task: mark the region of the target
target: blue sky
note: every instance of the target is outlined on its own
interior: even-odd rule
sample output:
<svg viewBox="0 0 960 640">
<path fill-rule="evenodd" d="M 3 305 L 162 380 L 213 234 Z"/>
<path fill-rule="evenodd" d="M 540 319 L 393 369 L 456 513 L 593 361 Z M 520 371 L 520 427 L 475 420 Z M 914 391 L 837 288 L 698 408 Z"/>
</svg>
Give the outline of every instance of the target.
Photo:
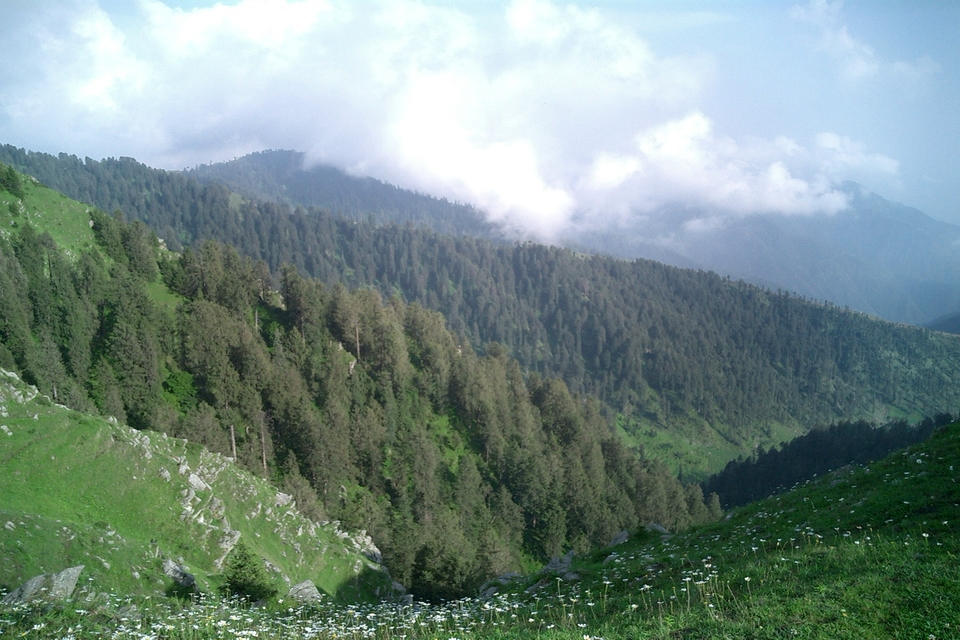
<svg viewBox="0 0 960 640">
<path fill-rule="evenodd" d="M 479 206 L 495 220 L 546 241 L 579 224 L 613 225 L 680 206 L 705 218 L 763 214 L 830 215 L 847 203 L 837 184 L 850 179 L 940 219 L 960 223 L 960 2 L 642 2 L 556 3 L 540 0 L 450 2 L 303 0 L 240 0 L 222 3 L 164 0 L 6 0 L 0 4 L 0 37 L 6 60 L 0 75 L 0 142 L 53 153 L 62 151 L 89 157 L 132 156 L 154 166 L 178 169 L 271 147 L 304 150 L 310 159 Z"/>
</svg>

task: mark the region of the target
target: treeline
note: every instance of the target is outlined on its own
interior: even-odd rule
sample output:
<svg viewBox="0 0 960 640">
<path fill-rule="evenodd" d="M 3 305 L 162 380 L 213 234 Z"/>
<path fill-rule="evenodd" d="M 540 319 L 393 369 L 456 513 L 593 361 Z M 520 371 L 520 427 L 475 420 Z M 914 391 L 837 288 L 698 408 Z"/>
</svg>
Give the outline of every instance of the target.
<svg viewBox="0 0 960 640">
<path fill-rule="evenodd" d="M 410 223 L 429 228 L 441 234 L 499 238 L 500 234 L 493 225 L 485 221 L 484 215 L 474 208 L 402 189 L 372 178 L 351 176 L 339 169 L 325 165 L 306 166 L 305 153 L 280 149 L 248 154 L 232 161 L 199 166 L 187 172 L 188 176 L 195 177 L 204 183 L 220 183 L 251 200 L 270 200 L 292 206 L 317 207 L 331 212 L 340 217 L 363 221 Z"/>
<path fill-rule="evenodd" d="M 895 324 L 721 278 L 715 274 L 679 269 L 644 260 L 629 262 L 532 244 L 508 246 L 470 237 L 442 236 L 416 226 L 381 225 L 345 220 L 321 210 L 290 209 L 277 203 L 232 200 L 226 188 L 176 173 L 153 170 L 130 159 L 94 161 L 65 156 L 56 157 L 3 147 L 4 157 L 70 195 L 103 207 L 123 209 L 130 217 L 147 222 L 172 247 L 213 239 L 235 246 L 244 255 L 263 261 L 274 274 L 287 262 L 330 286 L 339 282 L 351 289 L 369 287 L 443 313 L 451 329 L 479 350 L 492 341 L 500 344 L 527 369 L 564 380 L 573 393 L 597 395 L 611 410 L 625 414 L 630 428 L 711 428 L 747 451 L 772 422 L 796 427 L 898 412 L 916 417 L 960 409 L 960 388 L 951 383 L 960 376 L 960 341 L 953 337 Z"/>
<path fill-rule="evenodd" d="M 365 289 L 354 291 L 301 277 L 294 266 L 282 267 L 280 291 L 272 289 L 267 266 L 211 241 L 177 256 L 167 255 L 146 226 L 94 212 L 92 221 L 99 248 L 67 260 L 49 235 L 22 223 L 8 241 L 0 236 L 0 366 L 17 372 L 56 401 L 82 411 L 114 416 L 139 428 L 151 428 L 200 443 L 271 479 L 295 497 L 300 510 L 317 520 L 339 519 L 348 528 L 369 530 L 394 577 L 423 597 L 458 597 L 492 575 L 574 549 L 581 551 L 607 543 L 616 532 L 654 522 L 678 529 L 719 516 L 718 500 L 706 504 L 698 485 L 683 486 L 661 463 L 639 460 L 614 436 L 597 400 L 571 393 L 562 381 L 533 375 L 526 381 L 518 363 L 495 344 L 482 357 L 447 329 L 441 314 Z M 155 302 L 163 281 L 181 300 L 175 307 Z"/>
<path fill-rule="evenodd" d="M 727 509 L 742 505 L 788 490 L 797 484 L 850 464 L 866 464 L 880 459 L 895 451 L 928 439 L 937 429 L 955 420 L 950 414 L 941 414 L 912 425 L 900 420 L 879 427 L 863 420 L 854 422 L 845 421 L 827 427 L 817 428 L 778 447 L 765 451 L 761 448 L 749 457 L 730 461 L 722 471 L 712 476 L 702 483 L 703 491 L 719 494 L 722 507 Z"/>
</svg>

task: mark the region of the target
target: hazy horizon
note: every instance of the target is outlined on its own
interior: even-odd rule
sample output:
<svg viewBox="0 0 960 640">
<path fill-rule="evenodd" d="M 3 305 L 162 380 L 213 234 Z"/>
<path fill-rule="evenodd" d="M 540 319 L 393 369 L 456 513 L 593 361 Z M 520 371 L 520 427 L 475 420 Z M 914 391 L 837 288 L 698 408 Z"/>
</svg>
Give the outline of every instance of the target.
<svg viewBox="0 0 960 640">
<path fill-rule="evenodd" d="M 356 3 L 319 0 L 246 0 L 225 3 L 97 0 L 61 0 L 41 5 L 19 0 L 0 6 L 0 33 L 9 61 L 0 74 L 0 142 L 51 153 L 65 152 L 94 158 L 130 156 L 153 166 L 175 170 L 273 148 L 304 150 L 308 158 L 419 191 L 476 205 L 497 221 L 526 236 L 550 241 L 587 219 L 595 229 L 625 224 L 637 228 L 663 208 L 690 210 L 689 228 L 756 213 L 811 215 L 837 212 L 848 202 L 839 185 L 846 179 L 947 222 L 960 224 L 960 186 L 955 179 L 960 123 L 960 5 L 949 3 L 785 3 L 651 2 L 553 3 L 535 0 L 500 3 L 413 2 L 402 0 Z"/>
</svg>

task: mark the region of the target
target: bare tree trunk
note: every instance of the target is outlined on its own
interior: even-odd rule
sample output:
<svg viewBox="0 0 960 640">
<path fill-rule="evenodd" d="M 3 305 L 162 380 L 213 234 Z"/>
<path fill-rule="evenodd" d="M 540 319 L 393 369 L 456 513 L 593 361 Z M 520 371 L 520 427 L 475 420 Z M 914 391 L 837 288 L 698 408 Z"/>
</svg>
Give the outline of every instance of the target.
<svg viewBox="0 0 960 640">
<path fill-rule="evenodd" d="M 356 349 L 357 361 L 360 361 L 360 351 L 359 328 L 359 321 L 355 321 L 356 341 Z"/>
<path fill-rule="evenodd" d="M 230 425 L 231 447 L 233 460 L 236 462 L 237 460 L 237 454 L 235 436 L 235 429 L 233 424 Z"/>
<path fill-rule="evenodd" d="M 261 413 L 260 420 L 260 432 L 261 440 L 262 462 L 263 470 L 266 475 L 267 469 L 266 446 L 265 443 L 265 431 L 263 417 Z"/>
</svg>

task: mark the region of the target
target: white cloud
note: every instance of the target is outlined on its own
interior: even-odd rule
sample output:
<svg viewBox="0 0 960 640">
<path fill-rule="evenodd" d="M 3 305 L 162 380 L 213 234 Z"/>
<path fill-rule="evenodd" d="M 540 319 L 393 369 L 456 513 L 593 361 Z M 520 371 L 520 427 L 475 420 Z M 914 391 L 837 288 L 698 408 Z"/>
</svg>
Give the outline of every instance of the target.
<svg viewBox="0 0 960 640">
<path fill-rule="evenodd" d="M 837 0 L 831 3 L 827 0 L 811 0 L 808 4 L 794 6 L 789 13 L 794 19 L 814 25 L 820 32 L 819 46 L 824 51 L 838 61 L 842 75 L 847 79 L 853 81 L 875 77 L 884 74 L 915 83 L 926 79 L 939 71 L 939 66 L 927 56 L 921 58 L 914 62 L 901 61 L 887 62 L 878 56 L 874 48 L 851 34 L 846 24 L 842 23 L 842 0 Z"/>
<path fill-rule="evenodd" d="M 479 14 L 410 0 L 246 0 L 193 10 L 172 9 L 159 0 L 142 0 L 129 15 L 106 14 L 94 0 L 62 0 L 53 10 L 57 19 L 30 11 L 26 4 L 0 10 L 0 34 L 31 33 L 18 55 L 32 64 L 32 73 L 0 77 L 0 135 L 40 141 L 46 148 L 90 155 L 131 155 L 150 163 L 175 168 L 232 157 L 268 147 L 307 150 L 310 160 L 328 162 L 430 193 L 479 205 L 495 220 L 524 234 L 554 239 L 587 211 L 596 223 L 649 213 L 671 203 L 709 210 L 712 215 L 743 215 L 766 211 L 801 213 L 838 210 L 846 200 L 829 185 L 847 170 L 895 175 L 897 163 L 839 135 L 822 133 L 810 150 L 785 135 L 772 140 L 734 139 L 714 130 L 714 122 L 701 110 L 702 87 L 714 80 L 714 63 L 707 55 L 659 57 L 634 27 L 603 11 L 536 0 L 518 0 L 501 10 Z M 822 2 L 803 9 L 839 34 L 838 46 L 871 58 L 844 30 L 833 28 L 839 6 Z"/>
<path fill-rule="evenodd" d="M 728 137 L 716 134 L 710 119 L 700 112 L 692 112 L 684 117 L 650 128 L 635 137 L 635 153 L 613 156 L 601 153 L 593 162 L 581 201 L 590 201 L 597 211 L 609 211 L 628 206 L 650 212 L 666 204 L 680 203 L 706 210 L 711 216 L 744 215 L 763 213 L 810 214 L 819 212 L 834 213 L 846 206 L 846 197 L 832 186 L 833 182 L 814 165 L 814 154 L 792 140 L 782 137 L 773 142 L 753 141 L 751 145 L 740 144 Z M 839 148 L 832 148 L 828 158 L 837 169 L 843 161 L 860 166 L 878 162 L 849 140 L 839 140 Z M 788 168 L 788 162 L 805 175 L 801 177 Z M 835 141 L 827 135 L 822 141 Z"/>
</svg>

